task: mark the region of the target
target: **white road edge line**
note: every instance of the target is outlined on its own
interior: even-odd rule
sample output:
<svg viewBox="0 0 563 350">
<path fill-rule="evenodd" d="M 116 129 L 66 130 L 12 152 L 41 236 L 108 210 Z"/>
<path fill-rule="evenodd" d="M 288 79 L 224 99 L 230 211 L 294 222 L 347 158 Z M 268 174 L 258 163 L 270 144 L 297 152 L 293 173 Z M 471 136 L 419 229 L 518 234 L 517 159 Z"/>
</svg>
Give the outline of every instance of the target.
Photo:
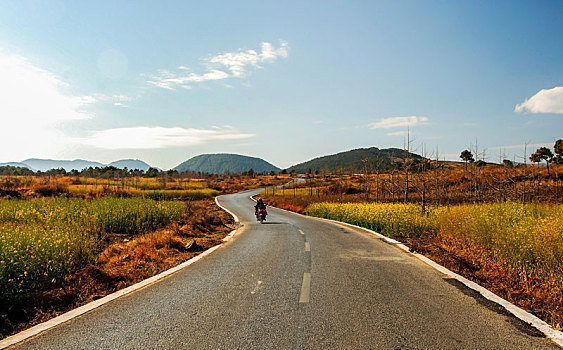
<svg viewBox="0 0 563 350">
<path fill-rule="evenodd" d="M 236 223 L 238 223 L 240 222 L 238 217 L 232 212 L 220 204 L 218 198 L 220 196 L 216 196 L 215 199 L 216 204 L 222 209 L 231 215 L 234 219 Z"/>
<path fill-rule="evenodd" d="M 221 243 L 206 250 L 194 257 L 176 266 L 144 280 L 99 299 L 74 309 L 56 317 L 13 335 L 0 340 L 0 349 L 4 349 L 33 337 L 41 333 L 84 314 L 112 301 L 155 283 L 196 262 L 224 245 L 226 243 Z M 238 224 L 239 221 L 236 215 L 219 204 L 215 196 L 215 201 L 219 207 L 229 213 Z M 223 240 L 225 242 L 229 240 L 239 231 L 240 227 L 230 232 Z"/>
<path fill-rule="evenodd" d="M 310 300 L 310 293 L 311 273 L 309 272 L 305 272 L 303 277 L 303 281 L 299 300 L 299 303 L 308 303 Z"/>
<path fill-rule="evenodd" d="M 529 324 L 540 331 L 555 343 L 563 348 L 563 332 L 556 330 L 547 323 L 536 316 L 522 309 L 508 301 L 502 298 L 480 285 L 461 276 L 420 254 L 411 252 L 408 247 L 400 242 L 385 236 L 379 233 L 366 228 L 351 224 L 334 220 L 304 215 L 276 207 L 277 210 L 281 210 L 295 215 L 304 216 L 312 219 L 329 222 L 334 224 L 346 226 L 356 229 L 359 229 L 374 235 L 388 243 L 414 256 L 441 273 L 459 281 L 469 288 L 480 293 L 484 297 L 489 300 L 498 304 L 503 307 L 509 312 L 519 319 Z"/>
<path fill-rule="evenodd" d="M 305 252 L 310 252 L 311 250 L 310 244 L 309 242 L 305 242 Z"/>
</svg>

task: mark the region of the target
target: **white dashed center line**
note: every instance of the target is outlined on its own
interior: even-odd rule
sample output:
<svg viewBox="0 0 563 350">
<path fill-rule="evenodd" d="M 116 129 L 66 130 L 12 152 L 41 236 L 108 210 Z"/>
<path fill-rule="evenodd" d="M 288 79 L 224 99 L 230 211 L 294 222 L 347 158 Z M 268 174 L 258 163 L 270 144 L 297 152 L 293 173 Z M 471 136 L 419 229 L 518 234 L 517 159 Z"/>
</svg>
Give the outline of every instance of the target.
<svg viewBox="0 0 563 350">
<path fill-rule="evenodd" d="M 299 303 L 308 303 L 310 300 L 310 293 L 311 273 L 309 272 L 305 272 L 303 278 L 303 282 L 300 296 L 299 301 Z"/>
</svg>

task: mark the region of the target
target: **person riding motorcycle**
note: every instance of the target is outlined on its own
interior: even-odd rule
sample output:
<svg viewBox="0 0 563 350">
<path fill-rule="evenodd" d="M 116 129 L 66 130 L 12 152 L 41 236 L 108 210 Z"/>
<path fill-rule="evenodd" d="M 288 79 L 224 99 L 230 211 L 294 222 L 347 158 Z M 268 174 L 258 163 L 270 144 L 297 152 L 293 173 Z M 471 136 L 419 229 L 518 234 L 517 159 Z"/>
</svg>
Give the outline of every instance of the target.
<svg viewBox="0 0 563 350">
<path fill-rule="evenodd" d="M 255 215 L 257 214 L 259 209 L 263 210 L 266 209 L 266 206 L 262 199 L 263 198 L 258 198 L 256 205 L 254 206 L 255 208 Z"/>
</svg>

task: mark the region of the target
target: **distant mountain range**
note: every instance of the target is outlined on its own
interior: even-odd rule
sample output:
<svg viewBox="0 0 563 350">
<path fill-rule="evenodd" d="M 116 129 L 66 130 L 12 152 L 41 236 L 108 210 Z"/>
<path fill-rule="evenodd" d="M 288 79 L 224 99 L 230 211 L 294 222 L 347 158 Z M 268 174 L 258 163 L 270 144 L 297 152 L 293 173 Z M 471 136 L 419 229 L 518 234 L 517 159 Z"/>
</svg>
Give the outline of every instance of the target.
<svg viewBox="0 0 563 350">
<path fill-rule="evenodd" d="M 151 166 L 142 160 L 128 159 L 119 160 L 108 164 L 103 164 L 98 162 L 79 159 L 71 160 L 63 160 L 41 159 L 31 158 L 20 162 L 16 162 L 0 163 L 0 166 L 8 166 L 25 167 L 34 171 L 46 171 L 52 169 L 58 169 L 62 168 L 68 171 L 75 169 L 79 171 L 89 167 L 99 167 L 112 166 L 122 169 L 126 167 L 129 169 L 137 169 L 146 171 Z"/>
<path fill-rule="evenodd" d="M 364 160 L 367 161 L 368 169 L 373 170 L 377 169 L 384 170 L 390 169 L 394 161 L 401 160 L 408 158 L 413 159 L 419 159 L 423 158 L 419 155 L 395 148 L 381 149 L 374 147 L 369 148 L 362 148 L 338 153 L 317 158 L 292 166 L 286 170 L 290 172 L 294 170 L 298 173 L 321 171 L 332 172 L 341 169 L 347 171 L 361 172 L 364 167 Z"/>
<path fill-rule="evenodd" d="M 257 173 L 269 173 L 270 171 L 279 172 L 281 169 L 264 160 L 259 158 L 234 154 L 202 154 L 194 157 L 178 165 L 173 169 L 180 172 L 187 171 L 198 171 L 208 173 L 224 174 L 225 173 L 239 173 L 246 172 L 250 169 Z"/>
<path fill-rule="evenodd" d="M 0 163 L 0 166 L 7 166 L 18 167 L 27 168 L 33 171 L 37 171 L 37 169 L 35 169 L 28 165 L 24 163 L 20 162 L 7 162 L 5 163 Z"/>
<path fill-rule="evenodd" d="M 408 152 L 404 150 L 395 148 L 381 149 L 373 147 L 350 150 L 317 158 L 289 167 L 288 172 L 295 171 L 299 173 L 320 171 L 333 172 L 339 170 L 358 172 L 363 171 L 366 160 L 370 170 L 387 170 L 391 168 L 393 163 L 407 158 L 414 159 L 422 159 L 420 155 Z M 173 169 L 180 172 L 189 171 L 220 174 L 229 173 L 239 173 L 246 172 L 250 169 L 257 173 L 279 172 L 281 169 L 270 163 L 260 158 L 235 154 L 201 154 L 181 163 Z M 152 167 L 144 161 L 133 159 L 124 159 L 105 164 L 93 161 L 79 159 L 71 160 L 59 160 L 31 158 L 21 162 L 0 163 L 0 166 L 6 166 L 25 167 L 34 171 L 44 171 L 63 168 L 67 171 L 74 169 L 81 170 L 90 167 L 98 167 L 113 166 L 117 168 L 139 169 L 145 171 Z"/>
</svg>

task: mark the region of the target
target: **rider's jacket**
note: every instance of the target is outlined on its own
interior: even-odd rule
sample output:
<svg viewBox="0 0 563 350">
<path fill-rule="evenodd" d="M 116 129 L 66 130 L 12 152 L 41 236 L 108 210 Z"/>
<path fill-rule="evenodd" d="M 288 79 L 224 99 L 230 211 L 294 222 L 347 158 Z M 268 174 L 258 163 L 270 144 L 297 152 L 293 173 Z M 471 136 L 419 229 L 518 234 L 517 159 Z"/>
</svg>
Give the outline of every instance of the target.
<svg viewBox="0 0 563 350">
<path fill-rule="evenodd" d="M 255 211 L 258 211 L 258 209 L 266 209 L 266 206 L 261 199 L 259 199 L 254 207 L 255 207 Z"/>
</svg>

